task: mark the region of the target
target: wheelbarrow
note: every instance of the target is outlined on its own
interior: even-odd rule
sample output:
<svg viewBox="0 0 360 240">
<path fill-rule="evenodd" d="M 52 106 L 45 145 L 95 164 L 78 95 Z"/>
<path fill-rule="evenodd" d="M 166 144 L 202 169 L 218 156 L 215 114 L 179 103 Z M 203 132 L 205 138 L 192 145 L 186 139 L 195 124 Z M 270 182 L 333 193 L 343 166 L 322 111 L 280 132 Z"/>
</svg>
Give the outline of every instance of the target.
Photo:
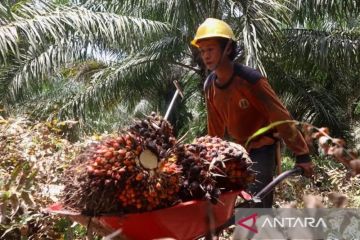
<svg viewBox="0 0 360 240">
<path fill-rule="evenodd" d="M 142 240 L 166 238 L 175 239 L 187 240 L 210 236 L 215 233 L 235 224 L 234 212 L 235 208 L 253 207 L 258 203 L 280 183 L 284 179 L 293 175 L 302 173 L 302 168 L 296 168 L 284 172 L 276 178 L 257 194 L 252 197 L 242 190 L 228 192 L 221 194 L 217 204 L 213 204 L 205 200 L 196 200 L 184 202 L 168 208 L 148 212 L 119 215 L 102 215 L 93 217 L 84 215 L 78 212 L 68 210 L 59 204 L 53 204 L 46 209 L 47 212 L 67 217 L 85 226 L 91 231 L 103 236 L 107 236 L 117 231 L 121 237 L 120 239 L 135 239 Z M 237 196 L 240 196 L 246 200 L 235 207 Z"/>
</svg>

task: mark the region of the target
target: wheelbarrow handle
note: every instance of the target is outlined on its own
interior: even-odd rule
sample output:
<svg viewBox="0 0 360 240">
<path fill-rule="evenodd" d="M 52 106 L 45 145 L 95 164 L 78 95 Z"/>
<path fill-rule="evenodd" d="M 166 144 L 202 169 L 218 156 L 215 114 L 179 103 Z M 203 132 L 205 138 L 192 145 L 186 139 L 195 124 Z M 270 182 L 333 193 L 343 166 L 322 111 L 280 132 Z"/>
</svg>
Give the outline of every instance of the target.
<svg viewBox="0 0 360 240">
<path fill-rule="evenodd" d="M 295 168 L 286 171 L 277 176 L 277 177 L 266 186 L 253 197 L 255 201 L 255 199 L 261 199 L 263 198 L 275 188 L 276 186 L 277 185 L 286 178 L 293 175 L 298 175 L 303 174 L 303 169 L 299 167 L 295 167 Z"/>
<path fill-rule="evenodd" d="M 252 208 L 254 207 L 256 203 L 261 202 L 262 199 L 275 188 L 276 184 L 277 185 L 286 178 L 295 175 L 303 174 L 303 169 L 299 167 L 295 167 L 294 169 L 288 170 L 284 172 L 279 175 L 259 192 L 250 200 L 248 200 L 235 206 L 235 209 L 244 208 Z M 230 226 L 231 225 L 235 224 L 235 215 L 233 215 L 225 224 L 220 227 L 219 227 L 218 231 L 225 228 Z"/>
</svg>

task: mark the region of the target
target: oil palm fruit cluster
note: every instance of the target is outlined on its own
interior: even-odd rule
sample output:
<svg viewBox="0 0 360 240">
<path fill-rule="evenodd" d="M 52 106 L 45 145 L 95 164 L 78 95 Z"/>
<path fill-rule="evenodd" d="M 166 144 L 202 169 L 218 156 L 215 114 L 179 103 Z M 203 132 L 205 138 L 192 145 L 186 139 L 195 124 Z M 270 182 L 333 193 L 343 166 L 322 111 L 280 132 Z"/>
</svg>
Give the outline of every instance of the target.
<svg viewBox="0 0 360 240">
<path fill-rule="evenodd" d="M 205 159 L 209 164 L 208 174 L 212 175 L 217 183 L 216 187 L 224 188 L 225 190 L 244 189 L 255 180 L 255 173 L 250 169 L 252 162 L 249 157 L 247 151 L 240 145 L 227 141 L 225 141 L 217 137 L 204 136 L 194 140 L 193 146 L 201 146 L 201 148 L 197 147 L 197 149 L 202 149 L 198 153 L 199 157 Z"/>
<path fill-rule="evenodd" d="M 79 210 L 85 213 L 95 215 L 103 213 L 127 212 L 125 213 L 150 211 L 156 209 L 169 207 L 181 201 L 205 198 L 216 204 L 220 196 L 221 192 L 233 189 L 245 188 L 247 184 L 253 180 L 253 175 L 248 168 L 251 162 L 244 149 L 237 145 L 233 145 L 220 139 L 207 136 L 196 139 L 193 144 L 182 144 L 177 141 L 173 134 L 172 126 L 161 117 L 154 113 L 144 119 L 135 121 L 125 130 L 115 136 L 109 137 L 88 147 L 85 152 L 78 157 L 67 175 L 67 181 L 63 201 L 65 206 Z"/>
<path fill-rule="evenodd" d="M 182 166 L 184 180 L 179 194 L 182 200 L 187 200 L 205 198 L 216 204 L 221 193 L 226 191 L 238 189 L 245 189 L 249 184 L 255 180 L 254 172 L 250 170 L 251 161 L 246 151 L 242 146 L 228 142 L 216 137 L 205 136 L 196 139 L 192 144 L 179 145 L 176 150 L 178 157 L 178 165 Z"/>
<path fill-rule="evenodd" d="M 181 170 L 176 163 L 177 158 L 171 151 L 176 143 L 176 139 L 173 134 L 172 126 L 160 116 L 153 113 L 145 119 L 136 121 L 129 128 L 129 132 L 139 140 L 140 152 L 135 156 L 136 172 L 126 180 L 125 186 L 125 190 L 120 193 L 118 198 L 124 208 L 138 211 L 147 211 L 159 208 L 167 207 L 179 202 L 178 192 L 181 184 Z"/>
<path fill-rule="evenodd" d="M 168 122 L 154 114 L 141 121 L 136 121 L 126 130 L 117 136 L 110 137 L 90 147 L 81 155 L 77 158 L 77 162 L 66 176 L 72 176 L 67 182 L 63 199 L 65 206 L 80 210 L 84 213 L 94 214 L 113 212 L 139 212 L 168 207 L 179 202 L 178 192 L 181 185 L 181 170 L 176 163 L 176 156 L 170 151 L 177 141 L 172 133 L 172 128 Z"/>
<path fill-rule="evenodd" d="M 121 210 L 121 205 L 114 196 L 117 196 L 123 188 L 126 179 L 133 174 L 135 170 L 134 166 L 135 164 L 134 157 L 139 153 L 140 149 L 134 136 L 128 134 L 107 138 L 98 143 L 92 145 L 72 163 L 73 167 L 69 169 L 65 176 L 65 188 L 63 196 L 63 201 L 65 206 L 80 210 L 85 214 L 96 215 L 100 213 L 117 212 Z"/>
<path fill-rule="evenodd" d="M 124 212 L 137 212 L 150 211 L 156 209 L 169 207 L 179 202 L 178 192 L 180 188 L 180 172 L 176 165 L 172 163 L 164 161 L 165 162 L 160 163 L 158 169 L 149 171 L 140 169 L 131 177 L 127 178 L 127 179 L 122 190 L 118 195 L 118 199 Z"/>
<path fill-rule="evenodd" d="M 213 203 L 217 203 L 220 196 L 221 192 L 220 188 L 216 186 L 216 182 L 213 174 L 209 170 L 210 162 L 203 158 L 201 153 L 207 150 L 204 146 L 196 144 L 187 144 L 185 145 L 181 145 L 176 149 L 178 157 L 178 164 L 182 166 L 183 178 L 184 180 L 179 193 L 180 197 L 183 201 L 186 201 L 194 199 L 202 199 L 204 198 L 209 200 Z"/>
</svg>

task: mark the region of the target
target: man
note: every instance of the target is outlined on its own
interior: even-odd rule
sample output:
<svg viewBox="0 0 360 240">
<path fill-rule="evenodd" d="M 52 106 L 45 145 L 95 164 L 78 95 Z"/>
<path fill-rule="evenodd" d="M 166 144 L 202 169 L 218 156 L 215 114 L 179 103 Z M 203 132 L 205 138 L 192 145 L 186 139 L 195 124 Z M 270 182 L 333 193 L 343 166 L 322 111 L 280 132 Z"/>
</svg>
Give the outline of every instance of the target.
<svg viewBox="0 0 360 240">
<path fill-rule="evenodd" d="M 291 116 L 279 99 L 267 81 L 258 71 L 240 64 L 233 62 L 236 55 L 236 44 L 233 32 L 229 25 L 223 21 L 209 17 L 199 27 L 191 44 L 198 48 L 205 66 L 213 72 L 208 77 L 204 86 L 208 117 L 208 135 L 222 137 L 228 136 L 238 143 L 244 145 L 247 139 L 257 130 L 277 121 L 291 120 Z M 266 186 L 272 180 L 275 167 L 276 140 L 272 134 L 277 133 L 296 156 L 296 165 L 304 170 L 304 175 L 310 177 L 313 173 L 313 165 L 309 156 L 309 150 L 301 134 L 293 124 L 281 124 L 270 133 L 265 134 L 253 140 L 247 148 L 254 163 L 252 169 L 258 172 L 257 182 L 252 185 L 249 190 L 253 195 Z M 273 197 L 270 193 L 263 201 L 263 205 L 258 207 L 272 207 Z"/>
</svg>

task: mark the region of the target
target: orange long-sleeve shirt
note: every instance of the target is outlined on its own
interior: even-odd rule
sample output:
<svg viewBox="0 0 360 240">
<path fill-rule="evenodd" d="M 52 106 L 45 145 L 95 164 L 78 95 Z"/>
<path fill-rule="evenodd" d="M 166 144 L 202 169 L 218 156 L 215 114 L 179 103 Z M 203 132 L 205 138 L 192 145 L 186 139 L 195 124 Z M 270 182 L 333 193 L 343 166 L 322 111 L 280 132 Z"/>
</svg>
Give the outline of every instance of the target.
<svg viewBox="0 0 360 240">
<path fill-rule="evenodd" d="M 239 64 L 235 64 L 234 69 L 234 75 L 230 84 L 224 88 L 217 86 L 215 73 L 212 73 L 208 78 L 205 84 L 205 92 L 208 115 L 208 134 L 212 136 L 224 137 L 226 133 L 238 143 L 244 145 L 248 138 L 258 130 L 274 122 L 292 119 L 289 113 L 283 105 L 265 78 L 255 70 Z M 309 150 L 305 142 L 303 137 L 293 124 L 282 124 L 275 128 L 280 136 L 297 157 L 297 162 L 305 162 L 310 161 L 308 156 Z M 265 145 L 269 145 L 274 143 L 275 139 L 264 134 L 250 143 L 248 150 L 261 147 Z"/>
</svg>

